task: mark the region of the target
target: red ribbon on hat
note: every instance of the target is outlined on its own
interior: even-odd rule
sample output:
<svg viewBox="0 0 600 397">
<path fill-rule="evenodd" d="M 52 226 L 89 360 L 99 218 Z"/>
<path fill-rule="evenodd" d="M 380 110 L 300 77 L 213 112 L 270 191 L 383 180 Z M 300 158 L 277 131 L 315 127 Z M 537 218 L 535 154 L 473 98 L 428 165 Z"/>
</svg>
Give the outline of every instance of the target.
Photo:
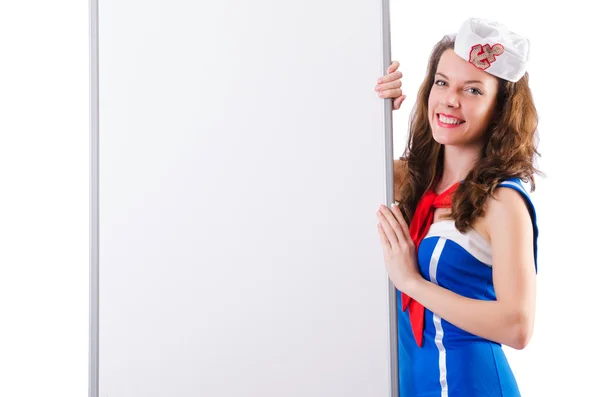
<svg viewBox="0 0 600 397">
<path fill-rule="evenodd" d="M 409 230 L 412 239 L 417 253 L 421 242 L 426 235 L 433 221 L 435 208 L 451 208 L 453 195 L 461 182 L 457 182 L 439 195 L 435 193 L 433 188 L 425 192 L 417 205 Z M 425 308 L 420 303 L 404 293 L 401 293 L 402 309 L 403 313 L 408 308 L 409 317 L 414 337 L 418 346 L 422 347 L 422 342 L 424 323 L 424 314 Z"/>
</svg>

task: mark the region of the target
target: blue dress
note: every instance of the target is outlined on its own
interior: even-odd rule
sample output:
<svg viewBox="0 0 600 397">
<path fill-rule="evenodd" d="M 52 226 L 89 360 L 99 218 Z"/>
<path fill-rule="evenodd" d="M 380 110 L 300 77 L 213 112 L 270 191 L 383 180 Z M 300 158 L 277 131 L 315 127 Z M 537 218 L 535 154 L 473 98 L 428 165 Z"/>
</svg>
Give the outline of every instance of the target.
<svg viewBox="0 0 600 397">
<path fill-rule="evenodd" d="M 425 308 L 425 321 L 422 347 L 417 346 L 412 331 L 408 313 L 402 311 L 401 294 L 397 291 L 398 323 L 399 385 L 400 397 L 520 397 L 519 388 L 500 344 L 469 333 L 446 321 Z M 483 300 L 496 300 L 493 284 L 491 245 L 471 227 L 464 235 L 455 228 L 453 219 L 433 223 L 421 243 L 417 254 L 420 271 L 424 278 L 465 297 Z M 537 241 L 538 233 L 535 210 L 529 195 L 517 177 L 502 182 L 499 186 L 511 188 L 521 193 L 528 207 L 533 223 L 535 268 L 537 274 Z"/>
</svg>

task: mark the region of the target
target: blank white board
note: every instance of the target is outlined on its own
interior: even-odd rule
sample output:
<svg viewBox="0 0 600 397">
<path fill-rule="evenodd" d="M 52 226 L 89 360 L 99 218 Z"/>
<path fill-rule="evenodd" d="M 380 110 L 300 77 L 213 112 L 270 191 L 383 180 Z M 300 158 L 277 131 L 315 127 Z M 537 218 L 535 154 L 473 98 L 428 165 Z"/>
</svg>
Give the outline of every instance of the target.
<svg viewBox="0 0 600 397">
<path fill-rule="evenodd" d="M 397 395 L 395 295 L 384 266 L 375 213 L 378 205 L 392 201 L 391 103 L 378 98 L 372 87 L 390 64 L 388 2 L 326 0 L 282 1 L 96 0 L 91 1 L 92 86 L 92 209 L 90 397 L 192 397 L 281 397 L 384 397 Z"/>
</svg>

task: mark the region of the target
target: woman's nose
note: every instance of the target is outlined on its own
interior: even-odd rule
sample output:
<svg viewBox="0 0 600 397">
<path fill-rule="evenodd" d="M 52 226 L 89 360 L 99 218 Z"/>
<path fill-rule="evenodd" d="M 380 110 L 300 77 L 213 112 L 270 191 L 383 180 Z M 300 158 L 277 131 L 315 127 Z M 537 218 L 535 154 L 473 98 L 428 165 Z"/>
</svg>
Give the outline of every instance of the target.
<svg viewBox="0 0 600 397">
<path fill-rule="evenodd" d="M 442 99 L 442 104 L 449 107 L 455 108 L 459 106 L 457 95 L 453 92 L 448 92 Z"/>
</svg>

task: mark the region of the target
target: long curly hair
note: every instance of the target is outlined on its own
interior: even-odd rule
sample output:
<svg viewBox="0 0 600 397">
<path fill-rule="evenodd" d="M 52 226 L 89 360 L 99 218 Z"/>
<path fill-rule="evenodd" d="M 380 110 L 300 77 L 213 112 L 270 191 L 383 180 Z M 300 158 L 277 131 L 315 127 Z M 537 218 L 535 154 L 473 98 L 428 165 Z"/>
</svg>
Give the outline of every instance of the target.
<svg viewBox="0 0 600 397">
<path fill-rule="evenodd" d="M 517 82 L 512 82 L 499 78 L 495 112 L 493 118 L 484 135 L 484 143 L 480 158 L 474 165 L 454 194 L 451 211 L 449 218 L 454 219 L 456 228 L 464 234 L 477 218 L 484 215 L 484 205 L 487 198 L 491 196 L 499 183 L 509 178 L 516 177 L 531 184 L 531 191 L 535 190 L 534 174 L 544 174 L 533 166 L 534 155 L 540 156 L 535 139 L 537 134 L 538 116 L 528 82 L 530 77 L 526 74 Z M 399 190 L 399 207 L 408 224 L 410 224 L 418 202 L 422 195 L 433 186 L 437 178 L 442 176 L 444 146 L 434 140 L 428 117 L 428 98 L 434 82 L 434 77 L 442 54 L 448 49 L 454 49 L 455 36 L 446 36 L 434 46 L 429 59 L 426 77 L 419 90 L 415 107 L 410 117 L 409 137 L 402 158 L 407 161 L 407 170 L 402 184 Z"/>
</svg>

